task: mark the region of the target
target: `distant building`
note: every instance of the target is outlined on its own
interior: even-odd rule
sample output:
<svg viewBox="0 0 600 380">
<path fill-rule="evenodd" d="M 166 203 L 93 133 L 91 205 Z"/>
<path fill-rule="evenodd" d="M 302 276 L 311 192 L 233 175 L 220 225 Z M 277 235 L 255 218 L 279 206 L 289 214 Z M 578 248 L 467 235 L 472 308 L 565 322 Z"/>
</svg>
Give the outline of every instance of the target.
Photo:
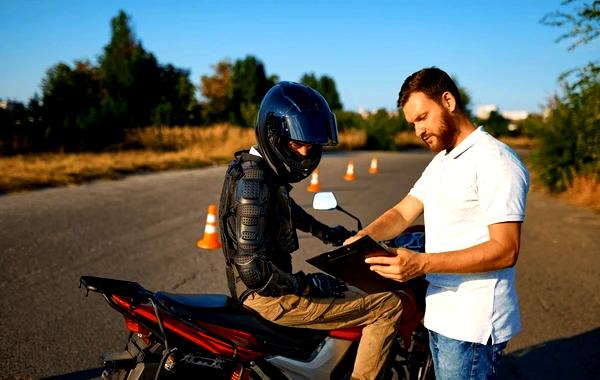
<svg viewBox="0 0 600 380">
<path fill-rule="evenodd" d="M 525 119 L 529 116 L 529 112 L 521 110 L 498 111 L 497 105 L 491 104 L 483 105 L 478 107 L 476 111 L 476 115 L 478 119 L 484 120 L 488 119 L 492 111 L 493 112 L 498 112 L 506 119 L 510 121 L 515 122 L 520 121 Z"/>
<path fill-rule="evenodd" d="M 488 119 L 491 112 L 497 112 L 498 108 L 496 105 L 490 104 L 488 105 L 483 105 L 478 107 L 476 111 L 476 117 L 479 119 L 484 120 Z"/>
<path fill-rule="evenodd" d="M 16 107 L 23 104 L 20 102 L 15 101 L 8 99 L 1 99 L 0 102 L 0 109 L 11 111 Z"/>
<path fill-rule="evenodd" d="M 359 105 L 357 112 L 363 119 L 365 119 L 374 114 L 378 113 L 380 109 L 371 110 L 367 110 L 363 107 Z M 398 116 L 398 111 L 396 110 L 386 110 L 387 113 L 389 117 L 393 117 Z"/>
<path fill-rule="evenodd" d="M 525 119 L 529 116 L 529 112 L 520 110 L 513 110 L 511 111 L 505 111 L 501 112 L 501 115 L 505 118 L 512 121 L 520 121 Z"/>
<path fill-rule="evenodd" d="M 518 126 L 517 122 L 525 119 L 529 116 L 529 112 L 521 110 L 498 111 L 498 107 L 492 103 L 488 105 L 483 105 L 478 107 L 476 111 L 476 115 L 478 119 L 483 120 L 487 120 L 492 112 L 496 112 L 509 121 L 507 129 L 512 132 L 518 130 Z"/>
<path fill-rule="evenodd" d="M 363 119 L 366 119 L 371 113 L 363 107 L 361 106 L 359 106 L 357 112 Z"/>
</svg>

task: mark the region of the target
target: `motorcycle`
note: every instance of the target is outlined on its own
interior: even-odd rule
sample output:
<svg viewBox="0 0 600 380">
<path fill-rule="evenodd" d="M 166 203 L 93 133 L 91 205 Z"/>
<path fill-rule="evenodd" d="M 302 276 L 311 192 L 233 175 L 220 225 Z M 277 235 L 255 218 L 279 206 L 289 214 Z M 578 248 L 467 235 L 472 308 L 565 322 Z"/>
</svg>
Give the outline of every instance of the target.
<svg viewBox="0 0 600 380">
<path fill-rule="evenodd" d="M 90 276 L 81 276 L 80 283 L 88 295 L 90 291 L 100 293 L 111 307 L 124 316 L 129 335 L 125 350 L 101 355 L 104 366 L 102 378 L 123 380 L 189 378 L 242 380 L 269 379 L 350 379 L 362 327 L 331 330 L 319 330 L 282 326 L 269 321 L 227 295 L 215 294 L 176 294 L 159 291 L 153 293 L 135 282 Z M 431 357 L 428 347 L 428 334 L 422 323 L 424 308 L 424 293 L 426 285 L 423 281 L 395 292 L 403 301 L 403 311 L 398 333 L 393 343 L 384 375 L 384 379 L 415 380 L 434 379 Z M 404 247 L 418 251 L 424 251 L 424 226 L 413 226 L 394 239 L 384 242 L 391 247 Z M 362 225 L 356 217 L 340 207 L 332 193 L 317 193 L 312 206 L 320 210 L 338 209 L 357 220 L 359 229 Z"/>
</svg>

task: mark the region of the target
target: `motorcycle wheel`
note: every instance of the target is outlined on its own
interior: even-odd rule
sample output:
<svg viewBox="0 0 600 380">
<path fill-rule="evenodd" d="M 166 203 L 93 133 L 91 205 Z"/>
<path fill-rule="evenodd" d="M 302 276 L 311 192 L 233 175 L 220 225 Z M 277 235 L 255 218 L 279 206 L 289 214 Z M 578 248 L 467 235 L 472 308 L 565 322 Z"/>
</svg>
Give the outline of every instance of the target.
<svg viewBox="0 0 600 380">
<path fill-rule="evenodd" d="M 102 380 L 126 380 L 128 375 L 130 371 L 129 370 L 125 370 L 109 371 L 106 370 L 102 372 L 101 377 Z"/>
<path fill-rule="evenodd" d="M 145 363 L 138 363 L 135 368 L 131 369 L 122 369 L 110 371 L 106 370 L 102 373 L 102 380 L 154 380 L 157 369 L 158 369 L 159 363 Z M 166 371 L 162 371 L 161 374 L 160 379 L 167 379 L 173 377 Z"/>
<path fill-rule="evenodd" d="M 390 363 L 385 375 L 384 380 L 411 380 L 415 379 L 411 375 L 409 369 L 408 362 L 406 359 L 398 357 L 394 358 L 392 363 Z"/>
<path fill-rule="evenodd" d="M 431 356 L 428 350 L 420 352 L 410 352 L 404 348 L 397 342 L 395 342 L 392 348 L 392 352 L 386 373 L 384 377 L 385 380 L 435 380 L 433 368 L 431 360 Z"/>
</svg>

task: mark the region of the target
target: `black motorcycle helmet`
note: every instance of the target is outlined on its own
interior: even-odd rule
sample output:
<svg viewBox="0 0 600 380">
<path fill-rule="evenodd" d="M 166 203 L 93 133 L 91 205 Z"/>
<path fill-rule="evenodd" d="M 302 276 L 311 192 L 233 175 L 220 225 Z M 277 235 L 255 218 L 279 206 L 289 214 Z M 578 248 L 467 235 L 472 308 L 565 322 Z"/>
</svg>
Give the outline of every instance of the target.
<svg viewBox="0 0 600 380">
<path fill-rule="evenodd" d="M 322 154 L 322 146 L 330 146 L 337 145 L 338 141 L 337 123 L 335 117 L 326 101 L 318 92 L 307 86 L 293 82 L 284 81 L 277 84 L 270 89 L 262 100 L 258 113 L 255 130 L 260 151 L 263 157 L 279 178 L 286 182 L 298 182 L 308 177 L 319 164 Z M 307 156 L 303 156 L 290 149 L 288 145 L 291 140 L 312 145 Z"/>
</svg>

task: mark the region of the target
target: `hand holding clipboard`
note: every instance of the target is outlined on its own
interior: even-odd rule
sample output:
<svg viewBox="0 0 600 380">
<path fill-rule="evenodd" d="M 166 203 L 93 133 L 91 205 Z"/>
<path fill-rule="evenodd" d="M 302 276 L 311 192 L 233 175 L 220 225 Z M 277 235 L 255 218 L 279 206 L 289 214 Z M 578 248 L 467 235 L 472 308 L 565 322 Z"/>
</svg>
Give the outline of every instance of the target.
<svg viewBox="0 0 600 380">
<path fill-rule="evenodd" d="M 368 236 L 364 236 L 359 239 L 347 245 L 325 252 L 306 261 L 319 269 L 368 293 L 374 293 L 402 289 L 408 284 L 385 278 L 370 270 L 370 265 L 364 262 L 366 258 L 376 256 L 396 256 L 386 245 L 377 242 Z"/>
</svg>

